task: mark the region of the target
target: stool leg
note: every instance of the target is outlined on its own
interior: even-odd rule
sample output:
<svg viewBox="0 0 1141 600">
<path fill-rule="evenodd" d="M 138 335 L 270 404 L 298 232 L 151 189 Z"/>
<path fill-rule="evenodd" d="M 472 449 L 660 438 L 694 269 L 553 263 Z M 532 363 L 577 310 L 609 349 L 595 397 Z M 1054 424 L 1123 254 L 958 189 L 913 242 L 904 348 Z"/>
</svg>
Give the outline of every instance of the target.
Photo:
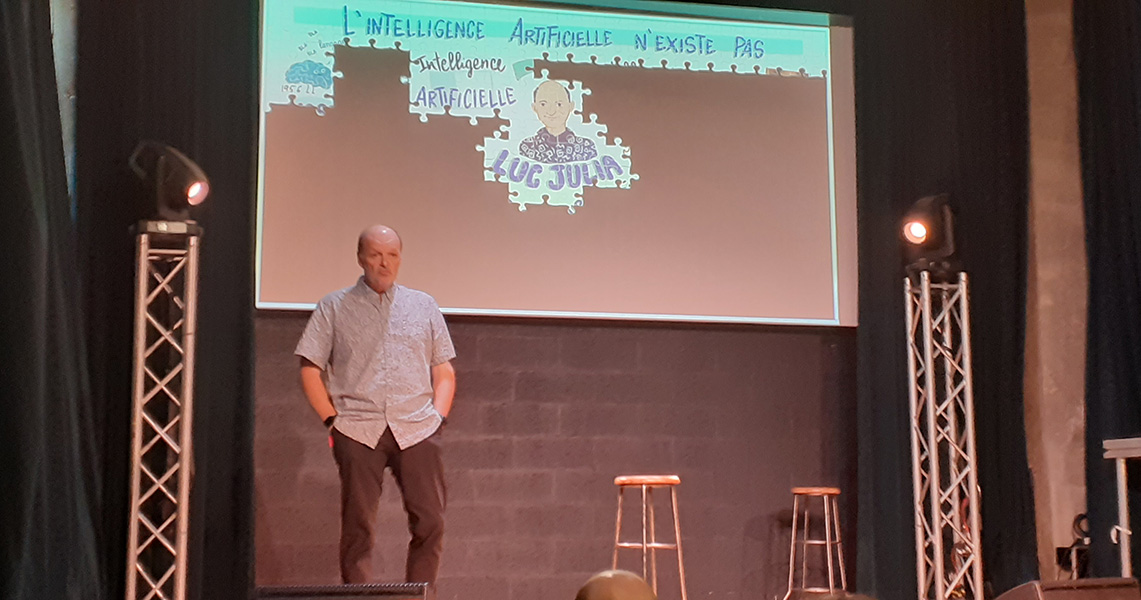
<svg viewBox="0 0 1141 600">
<path fill-rule="evenodd" d="M 833 519 L 831 503 L 828 496 L 824 496 L 823 501 L 825 532 L 825 545 L 827 560 L 827 572 L 829 594 L 835 594 L 835 589 L 833 559 L 833 528 Z"/>
<path fill-rule="evenodd" d="M 623 486 L 618 486 L 618 502 L 616 522 L 615 540 L 613 554 L 612 569 L 617 569 L 619 547 L 621 531 L 622 516 L 623 498 Z"/>
<path fill-rule="evenodd" d="M 806 497 L 805 502 L 805 507 L 803 515 L 803 522 L 804 526 L 802 538 L 801 554 L 802 570 L 802 575 L 800 589 L 805 589 L 808 587 L 807 582 L 807 560 L 810 523 L 810 506 Z"/>
<path fill-rule="evenodd" d="M 838 514 L 838 498 L 832 496 L 832 512 L 834 520 L 835 541 L 836 543 L 840 577 L 842 590 L 846 590 L 846 571 L 844 561 L 839 515 Z"/>
<path fill-rule="evenodd" d="M 792 594 L 794 583 L 796 548 L 796 541 L 799 512 L 799 497 L 794 495 L 793 517 L 792 521 L 791 534 L 788 581 L 788 589 L 783 600 L 788 600 Z"/>
<path fill-rule="evenodd" d="M 643 572 L 643 579 L 648 579 L 647 530 L 647 485 L 641 485 L 642 512 L 642 543 L 641 548 L 642 552 Z"/>
<path fill-rule="evenodd" d="M 687 600 L 687 596 L 683 558 L 680 528 L 679 511 L 677 501 L 677 494 L 676 487 L 671 487 L 671 497 L 673 513 L 675 540 L 677 551 L 679 574 L 679 578 L 681 589 L 681 600 Z"/>
<path fill-rule="evenodd" d="M 657 574 L 656 549 L 655 545 L 657 541 L 656 536 L 654 505 L 652 495 L 653 487 L 647 488 L 647 501 L 649 518 L 649 536 L 651 564 L 652 588 L 655 595 L 657 595 Z"/>
</svg>

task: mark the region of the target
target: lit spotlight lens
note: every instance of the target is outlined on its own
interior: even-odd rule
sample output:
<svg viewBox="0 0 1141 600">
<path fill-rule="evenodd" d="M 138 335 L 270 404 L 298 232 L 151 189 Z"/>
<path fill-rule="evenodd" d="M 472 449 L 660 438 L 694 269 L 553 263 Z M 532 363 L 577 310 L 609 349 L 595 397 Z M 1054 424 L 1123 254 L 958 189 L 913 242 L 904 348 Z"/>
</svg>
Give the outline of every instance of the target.
<svg viewBox="0 0 1141 600">
<path fill-rule="evenodd" d="M 196 181 L 188 186 L 186 193 L 188 203 L 192 205 L 196 205 L 202 202 L 205 198 L 208 192 L 208 187 L 204 182 Z"/>
<path fill-rule="evenodd" d="M 928 234 L 927 227 L 922 223 L 918 221 L 910 221 L 904 227 L 904 236 L 907 241 L 913 244 L 922 244 L 927 238 Z"/>
</svg>

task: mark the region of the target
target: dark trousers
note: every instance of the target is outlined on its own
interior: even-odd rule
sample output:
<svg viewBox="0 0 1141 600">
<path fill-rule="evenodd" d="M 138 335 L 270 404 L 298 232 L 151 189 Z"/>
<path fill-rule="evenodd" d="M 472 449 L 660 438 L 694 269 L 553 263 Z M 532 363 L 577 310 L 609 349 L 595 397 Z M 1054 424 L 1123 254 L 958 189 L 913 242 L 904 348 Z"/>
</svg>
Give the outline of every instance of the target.
<svg viewBox="0 0 1141 600">
<path fill-rule="evenodd" d="M 374 450 L 333 430 L 334 456 L 340 473 L 342 519 L 340 549 L 341 574 L 344 583 L 369 583 L 371 579 L 372 550 L 384 470 L 390 467 L 401 492 L 411 535 L 405 573 L 407 582 L 435 584 L 442 550 L 446 496 L 438 431 L 425 440 L 403 450 L 399 448 L 390 429 L 386 429 Z"/>
</svg>

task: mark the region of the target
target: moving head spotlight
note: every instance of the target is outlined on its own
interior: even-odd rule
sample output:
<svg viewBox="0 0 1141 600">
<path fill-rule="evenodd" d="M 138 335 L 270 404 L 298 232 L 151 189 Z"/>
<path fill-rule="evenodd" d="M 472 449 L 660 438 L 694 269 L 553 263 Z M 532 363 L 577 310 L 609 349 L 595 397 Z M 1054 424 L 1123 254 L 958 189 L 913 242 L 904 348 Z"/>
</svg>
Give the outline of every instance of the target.
<svg viewBox="0 0 1141 600">
<path fill-rule="evenodd" d="M 181 221 L 189 221 L 189 207 L 201 204 L 209 193 L 209 180 L 199 166 L 185 155 L 172 147 L 153 141 L 142 141 L 136 148 L 129 158 L 129 166 L 147 186 L 154 189 L 156 215 L 160 220 Z"/>
</svg>

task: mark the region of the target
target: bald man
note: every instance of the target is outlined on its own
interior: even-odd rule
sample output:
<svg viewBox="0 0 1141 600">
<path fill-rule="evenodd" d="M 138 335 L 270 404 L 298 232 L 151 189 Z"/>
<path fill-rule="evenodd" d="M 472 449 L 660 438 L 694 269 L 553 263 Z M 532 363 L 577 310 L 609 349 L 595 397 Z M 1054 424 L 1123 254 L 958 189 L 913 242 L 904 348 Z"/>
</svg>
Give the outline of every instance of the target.
<svg viewBox="0 0 1141 600">
<path fill-rule="evenodd" d="M 541 163 L 554 164 L 585 161 L 597 157 L 597 151 L 593 141 L 589 139 L 577 136 L 566 126 L 569 116 L 574 109 L 569 92 L 562 84 L 549 80 L 541 83 L 535 88 L 532 109 L 543 125 L 534 135 L 525 139 L 520 143 L 519 150 L 523 156 Z"/>
<path fill-rule="evenodd" d="M 341 518 L 340 565 L 344 583 L 370 583 L 374 532 L 384 471 L 390 468 L 403 497 L 411 537 L 406 565 L 406 582 L 430 583 L 430 598 L 434 593 L 442 548 L 446 494 L 438 434 L 450 410 L 455 388 L 455 373 L 450 361 L 456 356 L 447 326 L 435 300 L 427 294 L 395 283 L 402 257 L 402 240 L 393 229 L 380 225 L 365 229 L 358 238 L 357 261 L 363 272 L 356 284 L 328 295 L 318 303 L 294 352 L 299 357 L 302 386 L 310 404 L 329 431 L 341 482 Z"/>
</svg>

